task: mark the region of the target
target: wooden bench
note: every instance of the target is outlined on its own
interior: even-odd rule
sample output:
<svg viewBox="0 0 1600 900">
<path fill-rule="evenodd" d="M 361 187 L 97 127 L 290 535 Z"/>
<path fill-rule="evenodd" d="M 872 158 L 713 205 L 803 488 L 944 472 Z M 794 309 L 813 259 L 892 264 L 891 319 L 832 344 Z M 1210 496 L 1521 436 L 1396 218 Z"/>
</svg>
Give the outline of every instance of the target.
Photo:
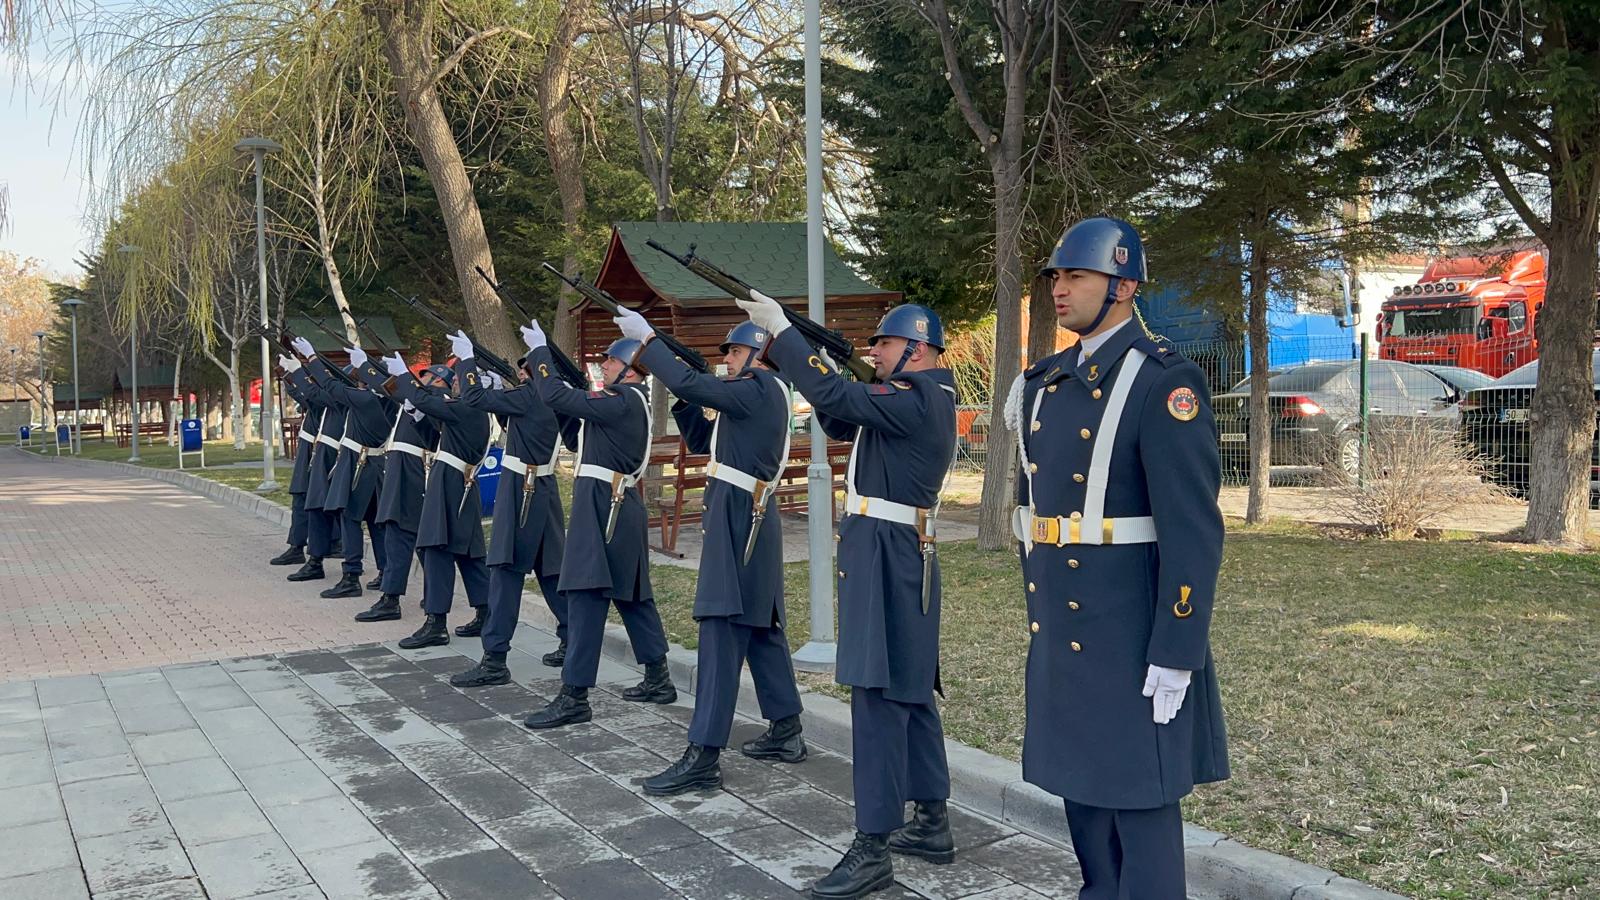
<svg viewBox="0 0 1600 900">
<path fill-rule="evenodd" d="M 292 460 L 297 452 L 298 436 L 304 422 L 304 416 L 281 419 L 281 440 L 282 458 Z"/>
<path fill-rule="evenodd" d="M 104 423 L 98 422 L 91 423 L 83 423 L 78 426 L 79 437 L 80 441 L 86 436 L 93 435 L 102 443 L 106 440 Z"/>
<path fill-rule="evenodd" d="M 647 498 L 659 494 L 659 510 L 652 515 L 649 527 L 659 534 L 659 540 L 651 546 L 661 552 L 682 557 L 676 546 L 682 527 L 702 520 L 704 490 L 709 480 L 705 472 L 711 455 L 691 453 L 681 439 L 675 437 L 654 442 L 651 458 L 651 466 L 660 466 L 662 475 L 643 484 Z M 812 459 L 809 433 L 797 433 L 791 446 L 790 457 L 779 478 L 779 483 L 774 492 L 780 514 L 808 511 L 808 468 Z M 844 489 L 843 478 L 851 444 L 829 441 L 827 455 L 833 477 L 832 491 L 836 494 Z M 837 502 L 831 502 L 829 512 L 832 521 L 838 518 Z"/>
<path fill-rule="evenodd" d="M 165 423 L 157 421 L 152 422 L 141 421 L 139 431 L 140 436 L 144 438 L 147 445 L 153 445 L 155 438 L 164 437 L 167 431 L 167 427 Z M 129 447 L 131 443 L 131 437 L 132 427 L 131 423 L 116 423 L 115 432 L 117 445 L 121 447 Z"/>
</svg>

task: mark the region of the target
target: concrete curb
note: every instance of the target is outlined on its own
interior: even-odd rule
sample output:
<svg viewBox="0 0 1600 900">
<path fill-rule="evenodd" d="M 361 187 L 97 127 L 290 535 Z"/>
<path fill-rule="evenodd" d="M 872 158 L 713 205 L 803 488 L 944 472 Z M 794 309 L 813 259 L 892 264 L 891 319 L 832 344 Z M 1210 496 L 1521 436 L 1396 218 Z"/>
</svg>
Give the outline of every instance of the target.
<svg viewBox="0 0 1600 900">
<path fill-rule="evenodd" d="M 182 471 L 136 465 L 128 463 L 67 457 L 40 456 L 44 459 L 54 459 L 60 462 L 107 468 L 122 473 L 167 482 L 265 520 L 285 529 L 289 526 L 290 509 L 276 502 L 250 492 Z"/>
<path fill-rule="evenodd" d="M 1332 871 L 1240 844 L 1223 834 L 1185 823 L 1184 832 L 1189 892 L 1197 900 L 1404 900 L 1398 895 L 1340 876 Z M 1022 780 L 1020 764 L 947 739 L 946 748 L 952 785 L 952 799 L 966 807 L 1065 848 L 1071 846 L 1060 799 Z M 851 714 L 848 704 L 817 692 L 803 690 L 805 735 L 809 742 L 846 756 L 851 756 Z M 691 693 L 697 671 L 697 653 L 672 643 L 668 656 L 669 669 L 681 692 Z M 624 628 L 608 623 L 603 654 L 614 661 L 637 668 Z M 538 592 L 525 592 L 521 620 L 553 632 L 557 624 Z M 738 712 L 758 721 L 762 719 L 748 670 L 742 672 Z"/>
</svg>

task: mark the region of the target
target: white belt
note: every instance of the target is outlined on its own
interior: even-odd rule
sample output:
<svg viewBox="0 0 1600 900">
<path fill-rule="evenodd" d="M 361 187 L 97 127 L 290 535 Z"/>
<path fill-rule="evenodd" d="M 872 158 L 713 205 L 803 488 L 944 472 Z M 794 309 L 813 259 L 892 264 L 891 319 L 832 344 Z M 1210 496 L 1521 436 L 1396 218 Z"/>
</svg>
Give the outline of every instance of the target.
<svg viewBox="0 0 1600 900">
<path fill-rule="evenodd" d="M 420 459 L 424 458 L 424 448 L 413 444 L 398 441 L 389 443 L 388 449 L 405 453 Z"/>
<path fill-rule="evenodd" d="M 717 462 L 711 462 L 707 468 L 707 477 L 722 481 L 750 493 L 754 496 L 765 483 L 752 475 L 725 464 Z"/>
<path fill-rule="evenodd" d="M 864 496 L 849 492 L 846 497 L 844 512 L 849 515 L 857 515 L 921 528 L 919 523 L 925 520 L 927 510 L 907 504 L 898 503 L 881 498 Z"/>
<path fill-rule="evenodd" d="M 1103 517 L 1099 529 L 1085 529 L 1083 517 L 1035 517 L 1031 519 L 1030 535 L 1033 543 L 1053 546 L 1082 545 L 1142 544 L 1156 542 L 1157 536 L 1153 518 L 1149 516 L 1117 518 Z M 1027 507 L 1019 507 L 1019 518 L 1025 518 Z"/>
<path fill-rule="evenodd" d="M 501 461 L 502 466 L 520 476 L 526 478 L 529 470 L 528 464 L 518 457 L 508 454 L 504 454 Z M 534 466 L 533 471 L 535 477 L 541 477 L 555 474 L 555 463 L 553 461 L 547 464 Z"/>
<path fill-rule="evenodd" d="M 610 485 L 616 484 L 619 477 L 624 488 L 632 487 L 638 480 L 630 473 L 620 473 L 602 466 L 591 464 L 583 464 L 578 467 L 577 477 L 584 477 L 596 479 Z"/>
<path fill-rule="evenodd" d="M 326 445 L 336 449 L 341 446 L 340 441 L 326 435 L 318 434 L 315 439 L 317 443 Z"/>
<path fill-rule="evenodd" d="M 339 443 L 341 447 L 349 449 L 354 453 L 358 455 L 363 455 L 369 458 L 381 457 L 385 451 L 380 447 L 370 448 L 360 444 L 348 438 L 341 438 Z"/>
<path fill-rule="evenodd" d="M 298 440 L 303 441 L 316 441 L 316 436 L 305 429 L 301 428 L 298 434 Z"/>
<path fill-rule="evenodd" d="M 435 453 L 434 458 L 435 462 L 442 462 L 448 466 L 465 475 L 469 464 L 461 458 L 453 454 L 446 451 L 440 450 Z"/>
</svg>

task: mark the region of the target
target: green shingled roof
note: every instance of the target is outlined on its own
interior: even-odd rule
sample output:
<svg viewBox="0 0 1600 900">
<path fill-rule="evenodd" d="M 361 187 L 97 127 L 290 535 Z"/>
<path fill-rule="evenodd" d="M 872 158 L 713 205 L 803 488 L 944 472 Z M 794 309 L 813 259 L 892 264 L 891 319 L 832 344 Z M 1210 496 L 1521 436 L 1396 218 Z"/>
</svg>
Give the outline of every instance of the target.
<svg viewBox="0 0 1600 900">
<path fill-rule="evenodd" d="M 697 254 L 779 300 L 807 297 L 807 230 L 804 222 L 709 223 L 693 222 L 627 222 L 614 225 L 633 265 L 657 293 L 675 301 L 726 300 L 728 296 L 670 258 L 646 245 L 652 238 L 681 256 L 694 244 Z M 827 297 L 887 294 L 891 292 L 868 283 L 847 267 L 830 245 L 824 245 L 824 283 Z"/>
<path fill-rule="evenodd" d="M 344 335 L 345 329 L 341 319 L 337 315 L 324 317 L 287 316 L 284 327 L 291 335 L 305 337 L 318 352 L 342 351 L 347 344 L 334 339 L 313 325 L 313 320 L 336 334 Z M 395 351 L 407 349 L 398 337 L 393 320 L 386 316 L 363 317 L 358 314 L 356 318 L 362 325 L 363 334 L 370 333 L 382 341 L 382 347 L 368 346 L 372 338 L 368 337 L 363 341 L 363 349 Z"/>
</svg>

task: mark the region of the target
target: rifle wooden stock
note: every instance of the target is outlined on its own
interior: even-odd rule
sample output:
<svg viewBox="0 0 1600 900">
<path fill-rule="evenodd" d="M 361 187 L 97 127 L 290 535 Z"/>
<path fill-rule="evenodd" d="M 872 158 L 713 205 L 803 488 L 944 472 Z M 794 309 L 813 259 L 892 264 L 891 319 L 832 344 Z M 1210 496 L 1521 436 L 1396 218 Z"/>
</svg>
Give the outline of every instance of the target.
<svg viewBox="0 0 1600 900">
<path fill-rule="evenodd" d="M 615 298 L 595 285 L 584 281 L 581 275 L 575 278 L 569 278 L 547 262 L 541 265 L 547 271 L 614 316 L 620 315 L 621 305 Z M 709 373 L 710 366 L 702 355 L 683 344 L 670 334 L 657 329 L 655 339 L 692 368 L 701 373 Z"/>
</svg>

